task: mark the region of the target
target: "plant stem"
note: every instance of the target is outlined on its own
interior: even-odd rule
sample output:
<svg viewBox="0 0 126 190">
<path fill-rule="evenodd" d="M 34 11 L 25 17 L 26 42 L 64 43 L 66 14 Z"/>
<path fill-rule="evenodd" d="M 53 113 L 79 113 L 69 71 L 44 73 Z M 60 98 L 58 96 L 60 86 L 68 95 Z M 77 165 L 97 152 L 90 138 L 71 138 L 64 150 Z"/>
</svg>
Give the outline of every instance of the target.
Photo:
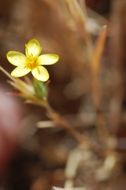
<svg viewBox="0 0 126 190">
<path fill-rule="evenodd" d="M 69 134 L 73 136 L 76 141 L 80 144 L 81 144 L 86 140 L 83 135 L 82 135 L 71 126 L 70 125 L 68 121 L 53 109 L 48 102 L 47 100 L 44 105 L 45 109 L 47 110 L 47 114 L 49 118 L 55 122 L 55 124 L 59 126 L 68 131 Z"/>
</svg>

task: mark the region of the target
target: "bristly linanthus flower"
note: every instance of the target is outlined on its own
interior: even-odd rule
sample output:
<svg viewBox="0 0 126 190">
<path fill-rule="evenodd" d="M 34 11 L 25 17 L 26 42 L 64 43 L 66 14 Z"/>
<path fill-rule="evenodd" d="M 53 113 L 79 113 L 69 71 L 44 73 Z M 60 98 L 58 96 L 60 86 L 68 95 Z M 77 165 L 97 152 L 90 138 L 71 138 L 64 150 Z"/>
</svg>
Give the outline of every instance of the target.
<svg viewBox="0 0 126 190">
<path fill-rule="evenodd" d="M 41 65 L 50 65 L 54 64 L 59 60 L 59 56 L 56 54 L 46 54 L 40 55 L 42 50 L 42 48 L 38 40 L 34 39 L 33 39 L 29 41 L 28 42 L 25 46 L 25 56 L 23 53 L 16 51 L 9 51 L 7 54 L 7 58 L 9 62 L 15 66 L 17 66 L 11 73 L 12 76 L 15 77 L 21 77 L 27 75 L 30 71 L 32 74 L 36 79 L 44 82 L 48 80 L 49 78 L 49 74 L 46 68 Z"/>
</svg>

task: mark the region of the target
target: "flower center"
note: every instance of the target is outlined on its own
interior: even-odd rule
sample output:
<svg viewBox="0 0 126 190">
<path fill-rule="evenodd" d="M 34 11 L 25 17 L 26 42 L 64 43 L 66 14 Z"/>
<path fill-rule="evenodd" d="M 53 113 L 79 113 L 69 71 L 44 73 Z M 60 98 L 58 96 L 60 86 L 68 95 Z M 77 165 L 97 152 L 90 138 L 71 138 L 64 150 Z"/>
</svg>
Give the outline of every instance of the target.
<svg viewBox="0 0 126 190">
<path fill-rule="evenodd" d="M 32 70 L 33 69 L 37 67 L 38 65 L 36 60 L 34 59 L 28 59 L 27 63 L 27 67 Z"/>
</svg>

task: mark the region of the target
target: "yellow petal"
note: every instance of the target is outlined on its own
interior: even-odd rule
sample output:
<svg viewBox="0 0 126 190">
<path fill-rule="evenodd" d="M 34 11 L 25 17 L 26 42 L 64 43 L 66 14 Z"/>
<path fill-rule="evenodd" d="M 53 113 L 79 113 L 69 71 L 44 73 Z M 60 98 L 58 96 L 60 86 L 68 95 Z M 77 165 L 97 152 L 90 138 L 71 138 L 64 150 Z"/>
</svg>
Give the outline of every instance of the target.
<svg viewBox="0 0 126 190">
<path fill-rule="evenodd" d="M 16 67 L 11 73 L 12 76 L 15 77 L 20 77 L 24 76 L 30 72 L 30 69 L 23 67 L 25 68 L 21 67 Z"/>
<path fill-rule="evenodd" d="M 37 61 L 39 65 L 50 65 L 54 64 L 59 60 L 59 56 L 56 54 L 45 54 L 40 56 L 39 56 Z"/>
<path fill-rule="evenodd" d="M 23 54 L 19 52 L 15 51 L 9 51 L 7 54 L 7 58 L 10 63 L 16 66 L 24 66 L 26 62 L 26 56 Z"/>
<path fill-rule="evenodd" d="M 35 57 L 39 56 L 42 50 L 42 46 L 41 48 L 39 41 L 35 39 L 33 39 L 29 41 L 28 42 L 25 46 L 25 50 L 27 58 L 28 57 Z"/>
<path fill-rule="evenodd" d="M 39 66 L 34 69 L 32 71 L 33 76 L 38 80 L 45 82 L 46 81 L 49 79 L 49 74 L 47 70 L 47 69 L 42 66 Z"/>
</svg>

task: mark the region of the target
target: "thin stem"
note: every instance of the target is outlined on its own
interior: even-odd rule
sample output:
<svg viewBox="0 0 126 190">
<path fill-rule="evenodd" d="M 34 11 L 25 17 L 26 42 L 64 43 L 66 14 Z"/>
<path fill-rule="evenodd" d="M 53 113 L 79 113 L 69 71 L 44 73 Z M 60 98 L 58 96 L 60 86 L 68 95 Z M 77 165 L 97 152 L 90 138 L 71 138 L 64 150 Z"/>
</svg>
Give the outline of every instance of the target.
<svg viewBox="0 0 126 190">
<path fill-rule="evenodd" d="M 46 107 L 47 113 L 49 118 L 55 122 L 55 124 L 59 126 L 68 131 L 68 133 L 72 135 L 76 141 L 80 144 L 81 144 L 87 139 L 84 139 L 84 136 L 80 134 L 80 133 L 70 126 L 69 122 L 63 117 L 52 108 L 48 102 L 47 100 L 44 105 L 45 109 Z"/>
<path fill-rule="evenodd" d="M 33 100 L 33 102 L 29 102 L 35 105 L 37 105 L 41 107 L 44 107 L 46 109 L 48 117 L 58 126 L 62 128 L 68 132 L 77 142 L 78 144 L 79 142 L 79 146 L 82 146 L 86 148 L 91 148 L 95 150 L 99 153 L 101 154 L 99 150 L 100 146 L 92 142 L 91 139 L 87 138 L 89 137 L 83 134 L 80 134 L 76 129 L 72 127 L 70 123 L 61 115 L 54 110 L 50 105 L 48 101 L 48 100 L 43 101 L 36 99 L 38 100 Z"/>
</svg>

